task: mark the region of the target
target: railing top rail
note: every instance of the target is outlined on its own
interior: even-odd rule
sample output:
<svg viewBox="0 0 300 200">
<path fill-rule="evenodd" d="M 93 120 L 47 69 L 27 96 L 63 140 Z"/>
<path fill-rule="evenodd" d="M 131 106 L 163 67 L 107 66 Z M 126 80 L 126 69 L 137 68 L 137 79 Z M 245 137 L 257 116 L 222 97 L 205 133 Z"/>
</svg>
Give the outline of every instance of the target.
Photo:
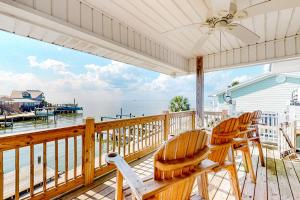
<svg viewBox="0 0 300 200">
<path fill-rule="evenodd" d="M 0 150 L 4 151 L 22 147 L 30 146 L 32 144 L 38 144 L 40 143 L 53 141 L 57 139 L 62 139 L 68 137 L 72 137 L 80 135 L 82 135 L 85 129 L 85 125 L 74 125 L 76 126 L 71 126 L 67 127 L 41 130 L 32 132 L 27 132 L 1 135 L 0 138 Z"/>
<path fill-rule="evenodd" d="M 100 130 L 113 128 L 117 128 L 127 126 L 132 126 L 134 125 L 146 123 L 154 121 L 163 120 L 165 119 L 165 115 L 163 114 L 159 115 L 155 115 L 149 116 L 138 117 L 127 119 L 122 119 L 114 120 L 110 121 L 100 122 L 95 123 L 96 129 L 97 130 L 101 129 Z"/>
<path fill-rule="evenodd" d="M 191 115 L 196 112 L 192 110 L 190 110 L 188 111 L 174 112 L 169 113 L 170 117 L 176 117 L 174 116 L 179 117 L 190 116 Z"/>
<path fill-rule="evenodd" d="M 223 115 L 223 112 L 219 111 L 204 111 L 204 114 L 207 115 Z"/>
</svg>

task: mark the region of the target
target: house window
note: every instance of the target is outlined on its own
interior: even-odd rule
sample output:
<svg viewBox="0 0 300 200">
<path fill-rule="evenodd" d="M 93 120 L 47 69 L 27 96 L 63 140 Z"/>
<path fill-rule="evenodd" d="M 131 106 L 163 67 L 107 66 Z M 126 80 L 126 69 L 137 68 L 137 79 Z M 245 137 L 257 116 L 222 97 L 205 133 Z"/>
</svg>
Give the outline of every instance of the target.
<svg viewBox="0 0 300 200">
<path fill-rule="evenodd" d="M 22 92 L 23 99 L 24 98 L 30 98 L 30 96 L 31 98 L 30 93 L 26 92 Z"/>
</svg>

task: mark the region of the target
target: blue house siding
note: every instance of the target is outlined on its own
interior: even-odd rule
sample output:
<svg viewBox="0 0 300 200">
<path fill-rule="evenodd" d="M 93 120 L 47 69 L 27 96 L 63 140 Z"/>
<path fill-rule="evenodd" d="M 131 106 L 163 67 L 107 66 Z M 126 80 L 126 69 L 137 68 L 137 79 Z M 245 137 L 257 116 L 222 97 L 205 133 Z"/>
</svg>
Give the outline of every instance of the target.
<svg viewBox="0 0 300 200">
<path fill-rule="evenodd" d="M 237 89 L 233 89 L 235 90 L 231 91 L 231 95 L 233 99 L 253 93 L 259 91 L 276 86 L 283 83 L 278 83 L 276 80 L 277 76 L 273 76 L 271 77 L 270 77 L 260 81 L 254 83 Z M 285 82 L 300 84 L 300 80 L 299 78 L 291 77 L 287 77 Z M 223 97 L 224 93 L 223 93 L 219 95 L 218 96 L 218 101 L 220 104 L 225 103 Z"/>
</svg>

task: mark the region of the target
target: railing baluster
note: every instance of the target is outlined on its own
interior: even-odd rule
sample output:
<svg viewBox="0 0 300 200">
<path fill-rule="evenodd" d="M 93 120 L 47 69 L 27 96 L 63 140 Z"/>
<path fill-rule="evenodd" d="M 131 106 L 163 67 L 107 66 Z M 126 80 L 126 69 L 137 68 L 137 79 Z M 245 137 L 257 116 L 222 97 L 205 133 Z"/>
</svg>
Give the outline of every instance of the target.
<svg viewBox="0 0 300 200">
<path fill-rule="evenodd" d="M 19 148 L 16 148 L 15 151 L 15 199 L 18 200 L 19 198 L 19 176 L 20 178 L 19 169 Z"/>
<path fill-rule="evenodd" d="M 3 174 L 4 176 L 3 165 L 3 151 L 0 151 L 0 200 L 3 200 L 4 198 L 4 186 L 3 188 L 4 184 L 4 181 L 3 176 L 4 178 Z"/>
<path fill-rule="evenodd" d="M 157 144 L 157 132 L 158 134 L 157 129 L 157 121 L 154 121 L 154 128 L 153 126 L 154 132 L 154 144 Z"/>
<path fill-rule="evenodd" d="M 58 141 L 56 138 L 55 143 L 55 187 L 59 186 L 58 185 Z"/>
<path fill-rule="evenodd" d="M 77 176 L 77 136 L 74 136 L 74 180 Z"/>
<path fill-rule="evenodd" d="M 121 151 L 121 128 L 119 128 L 118 131 L 118 152 L 120 155 Z"/>
<path fill-rule="evenodd" d="M 152 125 L 150 127 L 151 131 L 150 129 L 151 133 L 151 141 L 152 139 L 151 144 L 152 146 L 154 143 L 154 135 L 153 126 L 153 122 L 150 122 L 149 125 Z"/>
<path fill-rule="evenodd" d="M 115 129 L 113 129 L 113 152 L 115 152 L 115 148 L 116 138 Z"/>
<path fill-rule="evenodd" d="M 150 139 L 151 141 L 150 128 L 150 122 L 147 123 L 148 127 L 147 125 L 148 129 L 148 145 L 149 147 L 151 142 Z"/>
<path fill-rule="evenodd" d="M 144 131 L 145 124 L 141 124 L 141 129 L 142 133 L 141 131 L 141 136 L 142 142 L 141 140 L 142 146 L 142 150 L 144 147 L 144 141 L 145 133 L 145 129 Z"/>
<path fill-rule="evenodd" d="M 133 133 L 133 153 L 135 153 L 136 139 L 136 127 L 134 124 L 133 129 L 134 132 Z"/>
<path fill-rule="evenodd" d="M 102 135 L 102 131 L 101 131 L 97 134 L 99 134 L 99 167 L 101 167 L 102 163 L 102 139 L 103 139 Z"/>
<path fill-rule="evenodd" d="M 46 185 L 47 181 L 46 183 L 47 175 L 47 144 L 45 141 L 43 144 L 43 190 L 45 193 L 46 189 Z"/>
<path fill-rule="evenodd" d="M 140 126 L 138 123 L 137 128 L 137 151 L 141 150 L 140 149 Z"/>
<path fill-rule="evenodd" d="M 129 126 L 128 129 L 128 155 L 130 155 L 130 153 L 131 147 L 130 149 L 131 141 L 131 126 Z"/>
<path fill-rule="evenodd" d="M 34 146 L 32 143 L 30 146 L 30 196 L 32 197 L 34 194 Z"/>
<path fill-rule="evenodd" d="M 109 153 L 109 139 L 110 137 L 109 132 L 109 128 L 107 131 L 107 139 L 106 137 L 107 140 L 106 145 L 107 143 L 107 148 L 106 152 Z"/>
<path fill-rule="evenodd" d="M 65 181 L 67 184 L 68 180 L 68 161 L 69 163 L 68 159 L 69 155 L 68 157 L 68 138 L 65 138 Z"/>
<path fill-rule="evenodd" d="M 123 130 L 122 134 L 123 136 L 123 157 L 125 157 L 126 151 L 126 127 L 123 127 L 122 131 Z"/>
</svg>

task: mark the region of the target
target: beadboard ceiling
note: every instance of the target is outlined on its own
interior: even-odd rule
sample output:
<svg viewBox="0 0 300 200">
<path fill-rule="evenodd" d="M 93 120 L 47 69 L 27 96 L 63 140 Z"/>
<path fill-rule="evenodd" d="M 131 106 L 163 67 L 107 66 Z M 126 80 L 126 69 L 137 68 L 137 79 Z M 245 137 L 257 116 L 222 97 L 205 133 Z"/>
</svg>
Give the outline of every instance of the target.
<svg viewBox="0 0 300 200">
<path fill-rule="evenodd" d="M 254 44 L 245 44 L 234 36 L 225 32 L 214 31 L 203 45 L 195 47 L 195 43 L 209 28 L 198 26 L 186 26 L 192 24 L 205 22 L 208 10 L 208 2 L 210 1 L 216 14 L 220 10 L 228 9 L 230 0 L 42 0 L 0 0 L 0 29 L 24 36 L 70 48 L 149 69 L 171 75 L 178 75 L 194 73 L 196 56 L 203 56 L 205 72 L 266 63 L 298 58 L 300 57 L 300 7 L 292 7 L 287 5 L 300 5 L 297 0 L 271 0 L 284 2 L 281 9 L 247 18 L 236 22 L 241 24 L 259 35 L 259 41 Z M 237 0 L 238 10 L 262 3 L 265 0 Z"/>
</svg>

